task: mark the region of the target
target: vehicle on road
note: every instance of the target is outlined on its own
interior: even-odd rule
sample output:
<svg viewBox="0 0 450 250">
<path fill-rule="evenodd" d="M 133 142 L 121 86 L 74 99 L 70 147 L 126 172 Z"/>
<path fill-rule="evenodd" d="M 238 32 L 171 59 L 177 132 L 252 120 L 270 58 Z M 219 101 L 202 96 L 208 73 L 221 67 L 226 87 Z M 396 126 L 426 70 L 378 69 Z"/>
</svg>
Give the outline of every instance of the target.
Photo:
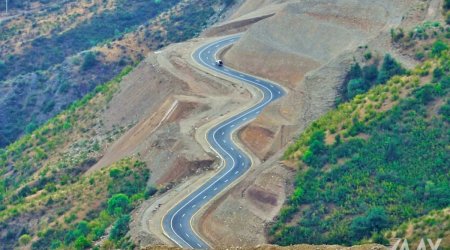
<svg viewBox="0 0 450 250">
<path fill-rule="evenodd" d="M 220 67 L 223 66 L 223 61 L 221 60 L 216 60 L 215 64 Z"/>
</svg>

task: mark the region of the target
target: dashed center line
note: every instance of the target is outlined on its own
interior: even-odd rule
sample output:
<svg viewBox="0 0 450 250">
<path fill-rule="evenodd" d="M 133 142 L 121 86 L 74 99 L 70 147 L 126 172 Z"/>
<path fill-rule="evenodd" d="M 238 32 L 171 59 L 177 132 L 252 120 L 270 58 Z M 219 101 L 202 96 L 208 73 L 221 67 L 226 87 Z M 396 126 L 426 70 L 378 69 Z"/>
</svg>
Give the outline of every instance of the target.
<svg viewBox="0 0 450 250">
<path fill-rule="evenodd" d="M 182 218 L 185 217 L 186 214 L 184 212 L 182 215 Z"/>
<path fill-rule="evenodd" d="M 218 187 L 214 188 L 214 191 L 218 190 L 217 189 L 217 188 Z"/>
<path fill-rule="evenodd" d="M 235 174 L 236 175 L 240 172 L 238 171 L 236 171 Z"/>
<path fill-rule="evenodd" d="M 208 196 L 204 196 L 203 199 L 206 199 L 207 197 Z"/>
<path fill-rule="evenodd" d="M 192 208 L 195 208 L 196 207 L 195 203 L 193 206 L 192 204 Z"/>
<path fill-rule="evenodd" d="M 223 182 L 227 183 L 229 180 L 227 179 Z"/>
<path fill-rule="evenodd" d="M 238 155 L 239 158 L 242 158 L 242 155 Z"/>
</svg>

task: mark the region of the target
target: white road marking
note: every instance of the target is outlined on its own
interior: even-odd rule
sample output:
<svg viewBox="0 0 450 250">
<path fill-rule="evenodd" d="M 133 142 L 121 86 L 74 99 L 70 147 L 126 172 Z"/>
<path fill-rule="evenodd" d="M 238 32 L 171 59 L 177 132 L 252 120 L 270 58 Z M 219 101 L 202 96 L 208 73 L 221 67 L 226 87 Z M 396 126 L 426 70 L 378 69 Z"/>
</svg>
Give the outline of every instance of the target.
<svg viewBox="0 0 450 250">
<path fill-rule="evenodd" d="M 233 125 L 229 126 L 232 128 L 235 127 L 234 123 Z"/>
<path fill-rule="evenodd" d="M 209 60 L 209 57 L 207 55 L 206 59 Z"/>
<path fill-rule="evenodd" d="M 278 91 L 278 94 L 281 94 L 281 91 Z"/>
<path fill-rule="evenodd" d="M 223 131 L 221 135 L 224 135 L 224 133 Z"/>
<path fill-rule="evenodd" d="M 217 71 L 221 71 L 218 67 L 215 67 L 215 62 L 210 64 L 214 67 L 209 66 L 199 55 L 198 59 L 206 66 L 212 69 Z M 252 81 L 260 82 L 261 81 L 251 76 L 245 76 L 242 74 L 239 75 L 242 77 L 244 77 L 247 82 Z M 216 183 L 222 180 L 222 178 L 232 171 L 232 169 L 229 170 L 215 181 L 215 182 L 208 186 L 208 188 L 212 187 Z M 273 100 L 273 92 L 271 92 L 271 98 L 262 103 L 257 109 L 260 109 L 269 103 Z M 201 194 L 199 193 L 174 214 L 176 214 L 180 211 Z M 216 43 L 216 45 L 211 45 L 209 48 L 211 48 L 214 46 L 218 48 L 225 43 L 222 43 L 227 40 L 223 40 L 221 43 Z M 190 244 L 181 238 L 189 247 L 194 248 Z M 216 136 L 212 137 L 217 144 L 218 142 Z M 196 245 L 201 248 L 203 248 L 201 244 L 196 242 Z M 208 54 L 212 54 L 214 52 L 212 49 L 208 51 Z M 207 50 L 208 48 L 204 48 L 200 53 L 200 54 Z M 232 39 L 227 41 L 233 42 L 238 39 Z M 222 68 L 222 71 L 228 71 L 228 69 Z M 190 236 L 185 232 L 186 237 L 190 238 Z M 175 234 L 178 236 L 177 232 L 172 228 Z M 224 149 L 220 144 L 217 145 L 221 148 Z M 225 179 L 225 183 L 229 181 L 229 179 Z M 258 115 L 262 110 L 256 112 Z M 171 228 L 173 221 L 173 216 L 171 222 Z M 244 162 L 242 162 L 242 166 L 244 166 Z M 214 190 L 218 190 L 217 186 Z M 195 203 L 192 207 L 196 207 Z M 266 89 L 268 87 L 262 86 Z M 223 139 L 224 143 L 227 142 Z M 229 154 L 226 150 L 225 153 Z M 226 126 L 222 125 L 222 128 Z M 233 162 L 234 164 L 234 160 L 232 157 Z M 234 75 L 226 74 L 232 76 Z M 239 155 L 241 159 L 241 157 L 243 156 Z M 186 214 L 183 214 L 183 218 L 184 216 Z M 240 74 L 235 72 L 233 73 Z M 281 94 L 281 91 L 278 92 Z M 230 124 L 231 122 L 227 123 Z"/>
<path fill-rule="evenodd" d="M 236 171 L 235 174 L 236 175 L 240 172 L 238 171 Z"/>
<path fill-rule="evenodd" d="M 274 88 L 274 86 L 272 85 L 269 86 L 272 88 Z"/>
<path fill-rule="evenodd" d="M 186 214 L 184 212 L 182 215 L 182 218 L 185 217 Z"/>
<path fill-rule="evenodd" d="M 193 206 L 192 204 L 192 208 L 195 208 L 196 207 L 195 203 Z"/>
<path fill-rule="evenodd" d="M 241 74 L 238 76 L 243 77 L 245 76 Z"/>
<path fill-rule="evenodd" d="M 229 180 L 227 179 L 223 182 L 227 183 Z"/>
<path fill-rule="evenodd" d="M 179 224 L 180 228 L 182 228 L 182 224 L 181 223 Z"/>
<path fill-rule="evenodd" d="M 203 199 L 206 199 L 207 197 L 208 196 L 204 196 Z"/>
<path fill-rule="evenodd" d="M 218 190 L 217 189 L 217 188 L 218 187 L 214 188 L 214 191 Z"/>
<path fill-rule="evenodd" d="M 226 140 L 223 140 L 223 143 L 226 143 Z"/>
<path fill-rule="evenodd" d="M 234 151 L 234 148 L 229 148 L 233 151 Z"/>
<path fill-rule="evenodd" d="M 240 159 L 241 157 L 242 159 L 242 155 L 238 155 Z"/>
<path fill-rule="evenodd" d="M 191 237 L 186 233 L 185 235 L 189 238 Z"/>
<path fill-rule="evenodd" d="M 246 121 L 247 119 L 248 118 L 243 118 L 243 121 Z"/>
</svg>

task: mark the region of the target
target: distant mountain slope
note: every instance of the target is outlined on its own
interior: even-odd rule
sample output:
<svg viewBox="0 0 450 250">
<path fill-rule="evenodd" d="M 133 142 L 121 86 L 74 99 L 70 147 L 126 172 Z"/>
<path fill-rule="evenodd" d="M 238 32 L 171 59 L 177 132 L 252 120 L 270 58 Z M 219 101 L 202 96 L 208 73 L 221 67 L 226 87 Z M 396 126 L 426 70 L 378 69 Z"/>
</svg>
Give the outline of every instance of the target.
<svg viewBox="0 0 450 250">
<path fill-rule="evenodd" d="M 99 84 L 108 81 L 125 66 L 138 62 L 151 50 L 155 50 L 173 42 L 178 42 L 195 36 L 218 16 L 232 2 L 223 0 L 212 1 L 196 0 L 145 1 L 141 0 L 123 1 L 104 0 L 102 1 L 62 1 L 46 7 L 33 9 L 26 13 L 0 24 L 0 89 L 3 94 L 0 97 L 0 147 L 4 147 L 25 133 L 29 132 L 93 89 Z"/>
</svg>

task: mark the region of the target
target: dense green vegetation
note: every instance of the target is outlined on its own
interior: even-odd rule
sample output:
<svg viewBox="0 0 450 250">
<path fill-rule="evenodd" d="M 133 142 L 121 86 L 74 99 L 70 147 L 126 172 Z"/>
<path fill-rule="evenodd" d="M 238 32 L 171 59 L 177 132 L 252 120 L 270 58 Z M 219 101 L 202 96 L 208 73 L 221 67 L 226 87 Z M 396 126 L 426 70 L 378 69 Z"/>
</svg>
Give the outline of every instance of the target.
<svg viewBox="0 0 450 250">
<path fill-rule="evenodd" d="M 450 152 L 448 147 L 450 140 L 449 108 L 450 92 L 450 52 L 448 48 L 448 40 L 438 40 L 433 44 L 428 55 L 430 59 L 404 77 L 394 76 L 384 85 L 375 86 L 365 94 L 356 95 L 350 102 L 341 104 L 338 108 L 312 124 L 302 135 L 297 142 L 286 151 L 285 156 L 287 160 L 298 161 L 300 169 L 295 181 L 295 189 L 282 210 L 275 224 L 271 227 L 270 234 L 274 243 L 285 245 L 300 243 L 329 244 L 343 244 L 347 245 L 370 241 L 384 244 L 388 243 L 387 238 L 393 235 L 385 233 L 391 228 L 397 227 L 406 221 L 450 206 Z M 396 69 L 394 74 L 404 73 L 391 58 L 388 63 L 385 58 L 385 63 L 391 66 L 384 69 Z M 355 66 L 351 69 L 364 83 L 364 75 Z M 432 74 L 432 82 L 426 82 L 426 74 Z"/>
<path fill-rule="evenodd" d="M 79 181 L 81 187 L 88 185 L 93 186 L 97 182 L 103 182 L 107 178 L 107 193 L 97 198 L 104 201 L 99 207 L 90 209 L 89 208 L 88 215 L 83 218 L 74 217 L 72 213 L 64 219 L 65 226 L 56 224 L 41 231 L 38 234 L 39 239 L 32 243 L 32 249 L 86 249 L 94 246 L 94 242 L 98 240 L 104 235 L 107 228 L 112 225 L 108 240 L 103 243 L 110 247 L 114 247 L 124 249 L 132 248 L 133 246 L 125 236 L 129 229 L 130 216 L 128 214 L 133 208 L 138 200 L 143 199 L 145 195 L 147 183 L 149 176 L 148 170 L 142 162 L 127 159 L 115 164 L 109 171 L 109 177 L 107 177 L 108 171 L 104 171 L 89 178 L 84 178 Z M 111 175 L 112 171 L 121 172 L 117 175 Z M 19 242 L 24 241 L 23 236 L 20 236 Z M 100 190 L 95 188 L 92 191 L 98 192 Z M 105 201 L 106 196 L 110 198 Z M 54 200 L 53 203 L 58 202 Z"/>
<path fill-rule="evenodd" d="M 399 238 L 407 238 L 409 242 L 410 242 L 416 245 L 410 245 L 410 249 L 417 249 L 418 244 L 422 238 L 439 239 L 439 238 L 443 239 L 440 245 L 443 249 L 450 244 L 450 208 L 441 210 L 436 210 L 432 211 L 426 215 L 403 223 L 392 230 L 388 231 L 386 234 L 388 238 L 394 237 Z"/>
<path fill-rule="evenodd" d="M 357 95 L 364 93 L 372 87 L 378 84 L 382 84 L 387 82 L 392 76 L 397 75 L 402 75 L 406 73 L 406 70 L 402 68 L 400 64 L 393 59 L 389 54 L 385 55 L 380 71 L 378 68 L 378 62 L 376 59 L 372 64 L 362 67 L 357 63 L 353 64 L 349 72 L 346 77 L 346 80 L 343 85 L 344 90 L 342 94 L 344 101 L 350 100 Z"/>
</svg>

